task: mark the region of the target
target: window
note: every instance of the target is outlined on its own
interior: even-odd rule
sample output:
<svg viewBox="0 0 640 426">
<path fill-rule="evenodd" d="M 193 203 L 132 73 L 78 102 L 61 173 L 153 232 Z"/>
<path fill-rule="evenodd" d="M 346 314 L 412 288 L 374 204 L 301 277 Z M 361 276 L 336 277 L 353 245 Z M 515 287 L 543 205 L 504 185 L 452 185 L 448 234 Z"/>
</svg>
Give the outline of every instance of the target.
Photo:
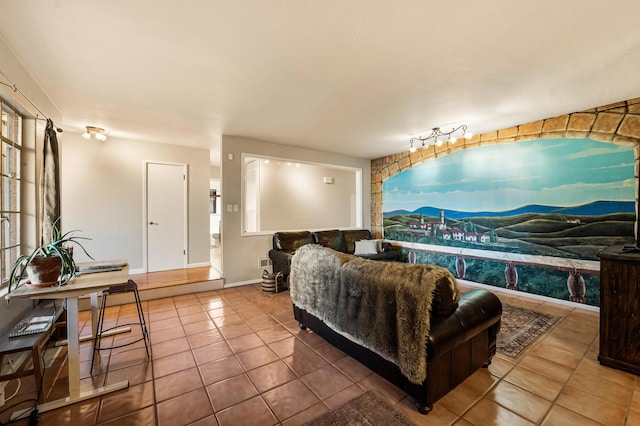
<svg viewBox="0 0 640 426">
<path fill-rule="evenodd" d="M 362 169 L 358 168 L 335 165 L 305 162 L 289 159 L 242 153 L 242 160 L 242 235 L 264 235 L 279 231 L 360 228 L 362 224 Z M 235 206 L 227 205 L 227 211 L 237 211 Z"/>
<path fill-rule="evenodd" d="M 0 233 L 1 247 L 0 270 L 2 287 L 6 286 L 13 266 L 20 253 L 20 215 L 21 211 L 20 188 L 21 179 L 20 174 L 22 139 L 22 118 L 8 105 L 0 101 L 1 114 L 0 131 L 0 145 L 2 160 L 0 175 L 0 192 L 1 196 L 0 217 Z"/>
</svg>

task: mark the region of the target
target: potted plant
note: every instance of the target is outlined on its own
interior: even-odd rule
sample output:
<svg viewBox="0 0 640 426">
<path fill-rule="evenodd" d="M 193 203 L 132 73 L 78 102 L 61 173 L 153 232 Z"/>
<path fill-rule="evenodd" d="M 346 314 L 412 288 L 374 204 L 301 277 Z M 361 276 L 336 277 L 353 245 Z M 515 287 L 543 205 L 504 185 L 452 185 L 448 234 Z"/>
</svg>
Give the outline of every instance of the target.
<svg viewBox="0 0 640 426">
<path fill-rule="evenodd" d="M 29 285 L 43 287 L 64 284 L 74 277 L 78 271 L 73 257 L 73 244 L 78 245 L 89 257 L 93 259 L 88 253 L 79 240 L 89 240 L 89 238 L 76 236 L 73 234 L 78 231 L 72 231 L 62 234 L 56 222 L 53 227 L 51 241 L 35 248 L 31 254 L 21 256 L 17 259 L 10 276 L 9 292 L 25 283 L 24 279 L 29 277 Z"/>
</svg>

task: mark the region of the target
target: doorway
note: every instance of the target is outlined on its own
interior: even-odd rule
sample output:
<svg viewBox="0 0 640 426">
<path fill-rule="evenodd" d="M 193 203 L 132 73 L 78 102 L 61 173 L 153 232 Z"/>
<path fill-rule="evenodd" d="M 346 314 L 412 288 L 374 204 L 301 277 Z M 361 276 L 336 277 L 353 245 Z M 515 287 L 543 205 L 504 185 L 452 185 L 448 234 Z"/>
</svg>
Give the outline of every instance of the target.
<svg viewBox="0 0 640 426">
<path fill-rule="evenodd" d="M 222 272 L 222 252 L 221 215 L 222 202 L 221 183 L 220 178 L 210 178 L 210 198 L 209 202 L 210 224 L 210 259 L 213 270 L 214 268 L 221 276 Z"/>
<path fill-rule="evenodd" d="M 187 165 L 183 164 L 147 162 L 145 171 L 146 183 L 146 237 L 147 271 L 152 272 L 185 268 L 187 256 Z"/>
</svg>

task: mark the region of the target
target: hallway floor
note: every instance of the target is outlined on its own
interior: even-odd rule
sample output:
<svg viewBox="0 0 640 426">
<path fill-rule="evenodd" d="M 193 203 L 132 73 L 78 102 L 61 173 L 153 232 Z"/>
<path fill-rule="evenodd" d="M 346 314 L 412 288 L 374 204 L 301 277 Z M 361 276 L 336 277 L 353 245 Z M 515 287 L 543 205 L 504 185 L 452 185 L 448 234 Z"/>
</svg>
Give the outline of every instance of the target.
<svg viewBox="0 0 640 426">
<path fill-rule="evenodd" d="M 563 316 L 558 323 L 516 360 L 499 354 L 488 369 L 481 369 L 436 404 L 431 414 L 422 417 L 414 408 L 412 398 L 311 332 L 300 330 L 293 318 L 289 293 L 265 294 L 257 284 L 143 302 L 149 324 L 152 347 L 151 360 L 147 359 L 142 343 L 103 353 L 90 376 L 91 342 L 81 344 L 82 386 L 98 386 L 128 379 L 130 384 L 128 389 L 41 414 L 39 424 L 48 425 L 259 425 L 298 425 L 372 388 L 377 389 L 418 424 L 441 425 L 525 425 L 532 424 L 555 425 L 635 425 L 640 424 L 640 381 L 637 376 L 602 366 L 597 362 L 599 317 L 597 313 L 520 297 L 516 294 L 496 293 L 505 302 Z M 111 324 L 129 322 L 135 311 L 133 304 L 108 308 L 106 317 Z M 2 408 L 34 395 L 33 381 L 25 377 L 17 395 Z M 66 387 L 65 368 L 47 399 L 64 396 Z M 139 331 L 113 337 L 116 342 L 134 339 Z M 5 395 L 12 395 L 16 386 L 13 380 L 7 387 Z M 83 325 L 89 328 L 89 312 L 82 312 Z M 49 375 L 55 372 L 57 361 L 46 371 Z M 6 421 L 7 413 L 0 420 Z"/>
</svg>

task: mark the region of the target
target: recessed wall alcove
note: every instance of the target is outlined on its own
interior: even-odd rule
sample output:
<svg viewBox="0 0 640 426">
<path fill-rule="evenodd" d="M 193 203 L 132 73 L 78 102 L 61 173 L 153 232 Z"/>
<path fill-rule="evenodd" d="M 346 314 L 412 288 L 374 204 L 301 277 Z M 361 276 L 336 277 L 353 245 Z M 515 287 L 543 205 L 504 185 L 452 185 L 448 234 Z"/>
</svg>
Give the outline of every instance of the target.
<svg viewBox="0 0 640 426">
<path fill-rule="evenodd" d="M 373 160 L 371 164 L 371 215 L 372 231 L 376 237 L 384 237 L 384 226 L 383 185 L 386 180 L 414 167 L 459 151 L 499 144 L 509 144 L 524 141 L 555 139 L 583 140 L 587 139 L 620 145 L 633 150 L 633 173 L 636 189 L 638 184 L 640 129 L 640 97 L 587 110 L 550 118 L 478 135 L 469 140 L 460 141 L 454 144 L 445 143 L 439 147 L 433 146 L 411 153 L 407 151 Z M 593 287 L 597 287 L 599 268 L 598 262 L 562 259 L 551 257 L 529 257 L 511 253 L 507 256 L 495 252 L 490 261 L 506 263 L 504 274 L 508 281 L 505 287 L 509 288 L 508 277 L 510 259 L 516 259 L 521 268 L 540 266 L 561 271 L 568 276 L 568 283 L 575 274 L 585 273 L 595 277 L 595 285 L 593 279 L 587 280 L 587 284 L 592 287 L 591 305 L 599 305 L 599 294 L 593 297 Z M 449 257 L 448 264 L 453 273 L 456 268 L 456 251 L 436 248 L 435 260 L 440 255 Z M 398 242 L 405 252 L 409 251 L 414 257 L 408 261 L 415 261 L 414 245 Z M 463 254 L 483 260 L 483 254 L 468 250 Z M 417 243 L 417 252 L 429 252 L 431 248 Z M 586 303 L 582 300 L 568 293 L 566 299 L 575 302 Z M 437 263 L 435 261 L 421 257 L 422 261 Z M 635 216 L 635 228 L 639 219 Z M 632 196 L 638 204 L 637 196 Z M 632 217 L 626 219 L 634 223 Z M 628 222 L 628 230 L 633 225 Z"/>
</svg>

